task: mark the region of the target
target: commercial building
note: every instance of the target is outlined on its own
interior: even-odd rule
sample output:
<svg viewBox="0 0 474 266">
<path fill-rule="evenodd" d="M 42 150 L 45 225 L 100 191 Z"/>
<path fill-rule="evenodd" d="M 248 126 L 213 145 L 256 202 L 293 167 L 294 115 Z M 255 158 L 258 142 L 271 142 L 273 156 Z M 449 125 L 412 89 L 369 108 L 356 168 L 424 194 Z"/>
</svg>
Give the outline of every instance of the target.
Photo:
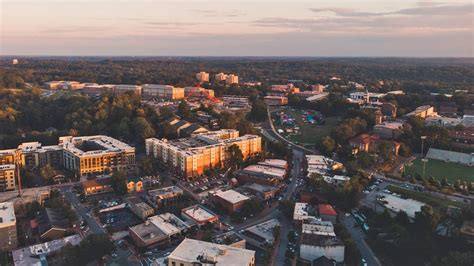
<svg viewBox="0 0 474 266">
<path fill-rule="evenodd" d="M 431 125 L 443 127 L 454 127 L 463 123 L 463 119 L 459 118 L 455 118 L 438 116 L 431 116 L 433 117 L 428 117 L 425 119 L 425 123 L 430 126 Z"/>
<path fill-rule="evenodd" d="M 239 182 L 243 184 L 248 183 L 255 183 L 263 185 L 277 185 L 283 181 L 287 177 L 287 172 L 285 169 L 257 164 L 258 165 L 251 165 L 244 168 L 234 173 L 235 174 Z"/>
<path fill-rule="evenodd" d="M 188 266 L 197 265 L 234 266 L 255 266 L 255 251 L 228 246 L 191 239 L 185 238 L 180 244 L 168 257 L 168 266 Z"/>
<path fill-rule="evenodd" d="M 198 73 L 196 73 L 196 79 L 200 82 L 209 82 L 209 73 L 207 73 L 202 71 Z"/>
<path fill-rule="evenodd" d="M 403 133 L 405 126 L 405 124 L 401 122 L 389 122 L 387 121 L 380 124 L 375 125 L 373 129 L 373 133 L 379 135 L 381 138 L 386 139 L 398 139 L 399 136 Z"/>
<path fill-rule="evenodd" d="M 213 243 L 227 245 L 233 247 L 244 249 L 245 249 L 246 245 L 246 240 L 238 235 L 235 231 L 230 231 L 213 237 L 211 241 Z"/>
<path fill-rule="evenodd" d="M 437 114 L 434 110 L 434 107 L 433 107 L 429 105 L 424 105 L 426 106 L 422 106 L 418 107 L 413 111 L 405 115 L 408 117 L 413 116 L 424 118 L 434 116 L 438 115 Z"/>
<path fill-rule="evenodd" d="M 218 222 L 219 221 L 219 217 L 214 213 L 208 209 L 200 205 L 195 205 L 182 209 L 181 211 L 181 215 L 184 219 L 195 222 L 199 227 L 209 223 L 213 224 Z"/>
<path fill-rule="evenodd" d="M 223 166 L 229 156 L 228 152 L 228 148 L 233 145 L 237 145 L 242 153 L 244 160 L 250 156 L 256 155 L 261 152 L 261 137 L 257 135 L 249 135 L 239 136 L 238 130 L 228 129 L 224 129 L 217 131 L 212 131 L 194 135 L 188 138 L 173 140 L 151 138 L 145 140 L 146 146 L 146 154 L 154 157 L 167 164 L 176 170 L 182 175 L 188 177 L 198 176 L 203 174 L 205 170 Z"/>
<path fill-rule="evenodd" d="M 275 240 L 274 233 L 274 228 L 278 226 L 280 226 L 280 222 L 276 219 L 272 219 L 267 221 L 245 229 L 245 235 L 251 237 L 255 239 L 259 242 L 265 245 L 270 245 L 274 244 Z"/>
<path fill-rule="evenodd" d="M 415 218 L 416 212 L 420 212 L 421 211 L 421 207 L 425 205 L 424 203 L 411 199 L 404 199 L 388 193 L 381 193 L 381 197 L 379 199 L 380 201 L 386 208 L 394 213 L 398 213 L 401 211 L 405 212 L 409 218 L 413 219 Z"/>
<path fill-rule="evenodd" d="M 180 219 L 174 215 L 170 213 L 164 213 L 164 214 L 152 216 L 148 218 L 145 222 L 129 228 L 129 235 L 138 247 L 149 247 L 168 243 L 171 240 L 181 235 L 186 232 L 190 228 L 187 224 Z"/>
<path fill-rule="evenodd" d="M 144 100 L 155 99 L 179 100 L 184 99 L 185 95 L 184 88 L 180 88 L 169 85 L 148 84 L 144 84 L 143 86 L 142 84 L 142 97 Z"/>
<path fill-rule="evenodd" d="M 85 196 L 86 195 L 90 195 L 102 193 L 109 192 L 113 190 L 112 186 L 112 182 L 111 178 L 100 178 L 98 179 L 88 180 L 81 183 L 84 191 Z"/>
<path fill-rule="evenodd" d="M 263 200 L 267 200 L 275 197 L 278 192 L 279 188 L 278 187 L 265 185 L 254 183 L 252 183 L 247 185 L 243 188 L 245 188 L 256 195 L 261 199 Z"/>
<path fill-rule="evenodd" d="M 338 263 L 344 263 L 344 255 L 345 247 L 342 241 L 338 238 L 334 236 L 315 235 L 313 234 L 302 233 L 300 241 L 300 257 L 305 260 L 311 262 L 321 257 L 325 257 Z"/>
<path fill-rule="evenodd" d="M 50 82 L 45 82 L 44 84 L 47 89 L 54 90 L 62 89 L 65 90 L 73 90 L 82 89 L 85 85 L 85 84 L 75 81 L 48 81 Z"/>
<path fill-rule="evenodd" d="M 94 136 L 73 137 L 69 136 L 60 138 L 60 145 L 63 151 L 63 164 L 66 169 L 77 172 L 79 175 L 103 173 L 107 170 L 110 171 L 125 171 L 128 173 L 135 173 L 136 169 L 135 154 L 135 148 L 111 137 L 100 135 Z"/>
<path fill-rule="evenodd" d="M 3 165 L 0 165 L 0 192 L 3 191 L 10 190 L 14 190 L 16 186 L 14 185 L 16 184 L 15 179 L 16 166 L 13 164 L 7 164 Z"/>
<path fill-rule="evenodd" d="M 220 98 L 223 102 L 223 106 L 228 109 L 250 109 L 251 107 L 250 100 L 248 96 L 247 96 L 226 95 L 225 95 Z"/>
<path fill-rule="evenodd" d="M 227 85 L 237 84 L 239 83 L 238 76 L 233 74 L 229 74 L 228 76 L 227 74 L 225 81 Z"/>
<path fill-rule="evenodd" d="M 358 92 L 354 92 L 350 93 L 350 100 L 352 100 L 354 102 L 364 103 L 379 102 L 382 98 L 386 96 L 386 94 L 382 93 L 373 93 L 366 91 L 364 92 L 360 91 L 356 91 Z"/>
<path fill-rule="evenodd" d="M 337 213 L 334 209 L 330 204 L 319 204 L 318 209 L 319 207 L 319 215 L 323 221 L 329 221 L 335 224 L 337 219 Z"/>
<path fill-rule="evenodd" d="M 334 225 L 332 222 L 328 221 L 320 221 L 322 220 L 315 218 L 311 218 L 313 219 L 307 219 L 303 221 L 302 228 L 302 233 L 310 234 L 315 235 L 332 236 L 336 236 L 334 229 Z"/>
<path fill-rule="evenodd" d="M 298 225 L 302 224 L 304 220 L 311 219 L 316 219 L 316 214 L 314 209 L 310 204 L 302 202 L 296 202 L 295 204 L 293 216 L 293 221 Z"/>
<path fill-rule="evenodd" d="M 284 85 L 277 84 L 271 86 L 271 90 L 272 94 L 287 95 L 293 93 L 299 93 L 300 91 L 300 89 L 296 87 L 291 83 Z"/>
<path fill-rule="evenodd" d="M 150 215 L 151 217 L 154 213 L 154 209 L 149 205 L 136 196 L 132 196 L 125 199 L 126 202 L 131 211 L 134 213 L 143 220 L 146 220 Z"/>
<path fill-rule="evenodd" d="M 269 106 L 280 106 L 287 105 L 288 103 L 288 98 L 284 96 L 265 96 L 264 98 L 264 102 Z"/>
<path fill-rule="evenodd" d="M 17 237 L 16 218 L 14 210 L 14 206 L 12 202 L 4 202 L 0 204 L 0 251 L 9 251 L 17 247 L 18 241 Z"/>
<path fill-rule="evenodd" d="M 81 93 L 90 96 L 98 96 L 104 93 L 113 93 L 115 85 L 111 84 L 89 84 L 91 85 L 86 85 L 81 89 Z"/>
<path fill-rule="evenodd" d="M 237 192 L 234 190 L 221 191 L 219 190 L 220 191 L 210 192 L 209 194 L 211 201 L 223 208 L 229 213 L 232 213 L 241 209 L 243 205 L 246 201 L 250 200 L 250 198 Z"/>
<path fill-rule="evenodd" d="M 183 190 L 180 188 L 176 186 L 170 186 L 168 187 L 160 188 L 152 190 L 147 191 L 147 196 L 148 202 L 150 202 L 153 206 L 157 207 L 166 206 L 172 203 L 176 200 L 183 195 Z"/>
<path fill-rule="evenodd" d="M 126 93 L 131 92 L 137 95 L 141 95 L 142 91 L 142 87 L 137 85 L 114 85 L 113 88 L 114 94 L 117 95 L 122 95 Z"/>
<path fill-rule="evenodd" d="M 185 87 L 184 90 L 186 99 L 187 98 L 213 98 L 214 96 L 214 90 L 210 89 L 206 89 L 201 87 Z"/>
<path fill-rule="evenodd" d="M 330 172 L 331 171 L 337 170 L 342 168 L 343 166 L 342 164 L 324 156 L 320 155 L 306 155 L 307 168 L 307 172 L 308 176 L 309 176 L 314 173 L 324 175 Z"/>
<path fill-rule="evenodd" d="M 277 168 L 285 170 L 289 169 L 288 168 L 288 163 L 286 160 L 280 159 L 266 159 L 262 162 L 259 162 L 258 165 Z"/>
</svg>

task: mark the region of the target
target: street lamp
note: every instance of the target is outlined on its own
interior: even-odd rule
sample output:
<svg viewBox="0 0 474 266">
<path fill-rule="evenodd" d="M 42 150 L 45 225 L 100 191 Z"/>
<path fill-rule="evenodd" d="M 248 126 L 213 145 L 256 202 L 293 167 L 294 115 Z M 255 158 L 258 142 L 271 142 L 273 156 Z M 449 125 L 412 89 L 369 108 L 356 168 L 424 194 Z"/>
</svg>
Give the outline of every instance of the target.
<svg viewBox="0 0 474 266">
<path fill-rule="evenodd" d="M 424 158 L 421 159 L 421 160 L 423 163 L 423 179 L 425 176 L 425 172 L 426 164 L 428 161 L 428 159 Z"/>
<path fill-rule="evenodd" d="M 421 152 L 423 158 L 424 156 L 424 140 L 428 137 L 426 136 L 422 136 L 420 137 L 421 139 Z"/>
</svg>

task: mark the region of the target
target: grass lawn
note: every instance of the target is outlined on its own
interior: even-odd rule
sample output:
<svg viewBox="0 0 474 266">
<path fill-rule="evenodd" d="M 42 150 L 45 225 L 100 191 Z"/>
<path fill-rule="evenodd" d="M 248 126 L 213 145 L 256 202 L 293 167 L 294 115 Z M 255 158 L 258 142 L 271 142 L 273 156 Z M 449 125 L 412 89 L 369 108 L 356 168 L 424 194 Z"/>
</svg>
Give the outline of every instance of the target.
<svg viewBox="0 0 474 266">
<path fill-rule="evenodd" d="M 426 165 L 425 171 L 426 169 L 425 177 L 432 176 L 436 179 L 442 179 L 447 178 L 448 182 L 452 184 L 457 180 L 474 182 L 474 167 L 466 166 L 454 163 L 446 162 L 438 160 L 429 159 Z M 411 166 L 406 165 L 405 173 L 410 174 L 416 175 L 417 174 L 423 175 L 423 164 L 420 159 L 416 159 Z"/>
<path fill-rule="evenodd" d="M 462 202 L 453 201 L 446 198 L 442 198 L 430 195 L 431 194 L 406 189 L 391 185 L 386 188 L 391 191 L 399 194 L 403 197 L 408 198 L 422 202 L 431 206 L 437 208 L 445 210 L 449 205 L 461 208 L 466 208 L 469 206 Z"/>
<path fill-rule="evenodd" d="M 324 117 L 325 121 L 326 121 L 325 125 L 317 125 L 306 123 L 301 119 L 302 111 L 293 109 L 293 110 L 287 108 L 285 112 L 292 115 L 296 120 L 296 124 L 300 127 L 299 134 L 290 135 L 288 139 L 291 141 L 296 142 L 303 145 L 313 145 L 317 143 L 321 138 L 325 136 L 330 135 L 332 129 L 338 124 L 339 118 L 337 117 Z M 280 128 L 284 129 L 285 128 L 275 122 L 274 126 L 278 129 Z M 281 135 L 286 137 L 286 132 Z"/>
</svg>

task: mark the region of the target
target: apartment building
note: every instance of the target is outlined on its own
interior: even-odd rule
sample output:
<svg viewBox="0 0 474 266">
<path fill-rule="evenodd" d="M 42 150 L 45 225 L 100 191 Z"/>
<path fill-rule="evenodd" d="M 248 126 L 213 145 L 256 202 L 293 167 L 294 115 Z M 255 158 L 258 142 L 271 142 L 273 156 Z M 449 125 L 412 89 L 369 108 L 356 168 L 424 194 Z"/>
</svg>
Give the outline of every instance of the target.
<svg viewBox="0 0 474 266">
<path fill-rule="evenodd" d="M 243 154 L 244 159 L 261 152 L 261 137 L 256 135 L 249 135 L 239 136 L 239 131 L 232 129 L 223 129 L 218 131 L 212 131 L 193 135 L 188 138 L 173 140 L 151 138 L 146 140 L 146 153 L 173 167 L 177 171 L 184 176 L 189 177 L 198 176 L 203 174 L 205 170 L 217 167 L 222 167 L 229 156 L 227 152 L 228 148 L 233 145 L 237 145 Z"/>
<path fill-rule="evenodd" d="M 196 79 L 200 82 L 209 82 L 209 73 L 207 73 L 202 71 L 198 73 L 196 73 Z"/>
<path fill-rule="evenodd" d="M 157 98 L 159 99 L 176 100 L 180 100 L 184 98 L 185 96 L 185 92 L 184 88 L 180 88 L 169 85 L 148 84 L 144 84 L 143 86 L 142 84 L 142 98 L 145 100 L 153 99 Z"/>
<path fill-rule="evenodd" d="M 238 76 L 233 74 L 230 74 L 226 76 L 225 83 L 228 85 L 237 84 L 239 83 L 238 78 Z"/>
<path fill-rule="evenodd" d="M 3 165 L 0 165 L 0 191 L 13 190 L 15 189 L 15 174 L 16 168 L 14 164 L 7 164 Z"/>
<path fill-rule="evenodd" d="M 234 266 L 255 266 L 255 251 L 224 245 L 186 238 L 180 244 L 168 257 L 168 266 L 183 266 L 204 265 L 227 266 L 231 265 Z"/>
<path fill-rule="evenodd" d="M 14 164 L 15 162 L 16 149 L 8 149 L 6 150 L 0 150 L 0 165 L 10 164 Z"/>
<path fill-rule="evenodd" d="M 16 218 L 14 210 L 14 204 L 11 202 L 4 202 L 0 204 L 0 251 L 8 251 L 17 247 L 18 241 L 17 237 Z"/>
<path fill-rule="evenodd" d="M 221 81 L 225 81 L 227 77 L 227 75 L 223 73 L 219 73 L 215 75 L 215 80 L 219 82 Z"/>
<path fill-rule="evenodd" d="M 33 169 L 38 168 L 44 166 L 48 164 L 53 165 L 61 165 L 62 161 L 62 149 L 59 145 L 45 146 L 38 142 L 28 142 L 20 144 L 16 149 L 0 150 L 0 164 L 18 164 L 22 167 L 29 169 Z"/>
<path fill-rule="evenodd" d="M 63 166 L 67 169 L 76 172 L 81 175 L 93 173 L 102 173 L 107 170 L 114 171 L 125 171 L 129 173 L 134 173 L 136 169 L 135 154 L 135 148 L 128 145 L 120 141 L 110 137 L 102 135 L 97 135 L 95 136 L 90 136 L 76 137 L 68 136 L 60 138 L 60 145 L 63 150 Z"/>
</svg>

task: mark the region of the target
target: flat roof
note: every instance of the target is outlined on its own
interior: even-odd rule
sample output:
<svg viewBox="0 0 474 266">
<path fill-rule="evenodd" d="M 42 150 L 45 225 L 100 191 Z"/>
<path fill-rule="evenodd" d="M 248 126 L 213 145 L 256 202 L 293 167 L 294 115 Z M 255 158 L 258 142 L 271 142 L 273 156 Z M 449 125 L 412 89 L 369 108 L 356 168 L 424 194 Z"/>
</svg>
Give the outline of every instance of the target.
<svg viewBox="0 0 474 266">
<path fill-rule="evenodd" d="M 275 227 L 280 225 L 280 222 L 276 219 L 271 219 L 271 220 L 264 222 L 248 228 L 245 230 L 247 231 L 262 238 L 267 240 L 267 242 L 272 242 L 276 239 L 274 239 L 273 230 Z"/>
<path fill-rule="evenodd" d="M 315 234 L 302 233 L 300 243 L 301 245 L 316 246 L 321 247 L 340 246 L 344 246 L 344 244 L 338 237 L 334 236 L 314 235 Z"/>
<path fill-rule="evenodd" d="M 251 165 L 247 167 L 242 170 L 248 173 L 263 174 L 272 176 L 280 178 L 282 178 L 286 175 L 286 171 L 280 168 L 266 166 L 260 165 Z"/>
<path fill-rule="evenodd" d="M 305 220 L 302 225 L 302 232 L 305 233 L 316 235 L 336 236 L 335 232 L 334 231 L 334 226 L 331 222 L 327 221 L 320 221 L 313 219 L 312 219 L 307 223 Z"/>
<path fill-rule="evenodd" d="M 287 169 L 286 168 L 288 164 L 286 160 L 280 159 L 267 159 L 262 162 L 257 163 L 260 165 L 274 167 L 285 169 Z"/>
<path fill-rule="evenodd" d="M 78 137 L 66 136 L 60 138 L 60 143 L 65 151 L 72 153 L 76 156 L 80 157 L 84 157 L 96 155 L 101 155 L 127 151 L 128 152 L 135 152 L 135 148 L 125 143 L 108 136 L 102 135 L 97 135 L 93 136 L 84 136 Z M 95 144 L 100 147 L 100 149 L 88 151 L 84 151 L 77 147 L 79 145 L 84 142 L 91 142 Z"/>
<path fill-rule="evenodd" d="M 16 168 L 15 165 L 16 164 L 7 164 L 5 165 L 0 165 L 0 170 L 14 170 Z"/>
<path fill-rule="evenodd" d="M 329 215 L 336 216 L 337 214 L 337 213 L 334 209 L 330 204 L 319 204 L 319 211 L 320 215 Z"/>
<path fill-rule="evenodd" d="M 308 212 L 309 204 L 301 202 L 296 202 L 295 205 L 294 209 L 294 213 L 293 217 L 294 219 L 298 217 L 296 216 L 308 216 L 309 213 Z"/>
<path fill-rule="evenodd" d="M 238 266 L 243 265 L 241 266 L 249 265 L 250 262 L 254 262 L 255 251 L 218 244 L 186 238 L 185 238 L 175 250 L 167 258 L 192 263 L 200 263 L 204 264 L 208 263 L 220 266 L 231 266 L 233 265 Z"/>
<path fill-rule="evenodd" d="M 13 202 L 4 202 L 0 203 L 0 228 L 2 228 L 15 225 L 16 223 L 16 218 L 14 210 L 14 206 Z"/>
<path fill-rule="evenodd" d="M 195 205 L 190 207 L 189 207 L 182 210 L 183 213 L 195 220 L 199 222 L 204 222 L 214 218 L 218 216 L 217 215 L 200 205 Z"/>
<path fill-rule="evenodd" d="M 249 200 L 250 198 L 234 190 L 226 190 L 228 191 L 223 191 L 215 193 L 215 196 L 219 197 L 233 204 L 235 204 L 240 203 L 240 202 Z"/>
<path fill-rule="evenodd" d="M 152 216 L 147 219 L 156 226 L 167 235 L 170 236 L 174 235 L 179 234 L 184 230 L 188 228 L 188 226 L 180 219 L 173 214 L 169 213 L 164 213 L 164 214 Z"/>
<path fill-rule="evenodd" d="M 145 242 L 152 241 L 152 242 L 161 240 L 168 237 L 169 236 L 153 223 L 152 223 L 147 220 L 145 223 L 142 223 L 129 228 L 132 231 L 141 239 Z"/>
<path fill-rule="evenodd" d="M 407 215 L 407 216 L 411 218 L 415 218 L 415 213 L 421 211 L 421 207 L 426 205 L 424 203 L 411 199 L 405 199 L 386 193 L 382 193 L 382 195 L 386 197 L 383 200 L 387 202 L 387 203 L 383 205 L 390 210 L 391 210 L 396 213 L 400 211 L 404 211 Z"/>
<path fill-rule="evenodd" d="M 148 191 L 148 195 L 155 197 L 164 198 L 168 198 L 178 194 L 182 194 L 183 192 L 184 191 L 180 188 L 176 186 L 168 186 L 170 187 L 165 187 L 152 190 L 150 190 Z"/>
</svg>

